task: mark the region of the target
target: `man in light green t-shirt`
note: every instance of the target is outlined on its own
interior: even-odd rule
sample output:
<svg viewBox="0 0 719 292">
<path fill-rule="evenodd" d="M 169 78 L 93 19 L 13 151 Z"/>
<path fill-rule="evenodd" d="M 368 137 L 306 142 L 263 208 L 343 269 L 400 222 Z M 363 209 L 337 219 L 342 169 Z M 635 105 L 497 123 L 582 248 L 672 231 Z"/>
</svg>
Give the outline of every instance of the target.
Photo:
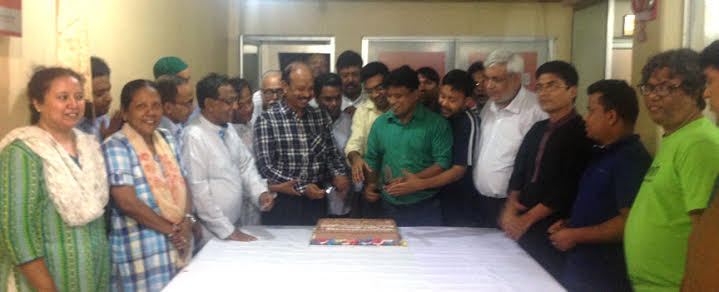
<svg viewBox="0 0 719 292">
<path fill-rule="evenodd" d="M 640 89 L 650 116 L 665 132 L 655 158 L 645 177 L 626 224 L 624 242 L 628 271 L 634 291 L 678 291 L 683 278 L 689 234 L 707 206 L 719 169 L 719 130 L 707 119 L 702 116 L 701 112 L 705 106 L 705 100 L 701 97 L 704 83 L 699 64 L 699 54 L 687 49 L 669 51 L 652 57 L 643 69 Z"/>
</svg>

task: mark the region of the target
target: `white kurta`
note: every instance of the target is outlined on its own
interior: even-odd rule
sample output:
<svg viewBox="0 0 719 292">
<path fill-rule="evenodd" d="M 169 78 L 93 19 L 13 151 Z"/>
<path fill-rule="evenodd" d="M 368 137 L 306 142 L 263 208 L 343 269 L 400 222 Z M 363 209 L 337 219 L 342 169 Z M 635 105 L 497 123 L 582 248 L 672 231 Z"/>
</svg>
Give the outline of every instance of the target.
<svg viewBox="0 0 719 292">
<path fill-rule="evenodd" d="M 339 118 L 332 123 L 332 131 L 333 139 L 338 149 L 344 149 L 351 134 L 351 130 L 352 116 L 346 113 L 342 112 Z M 328 213 L 331 215 L 347 215 L 351 210 L 351 206 L 348 197 L 342 198 L 339 195 L 336 190 L 334 190 L 328 194 Z"/>
<path fill-rule="evenodd" d="M 193 204 L 203 228 L 202 244 L 213 237 L 225 239 L 234 231 L 236 226 L 241 225 L 255 224 L 260 221 L 259 198 L 262 193 L 269 192 L 266 180 L 261 177 L 256 167 L 254 158 L 250 151 L 245 145 L 232 126 L 221 127 L 208 121 L 204 116 L 200 115 L 185 128 L 182 158 L 188 173 L 187 180 L 192 193 Z M 253 213 L 242 209 L 243 200 L 250 200 L 254 205 Z M 221 130 L 225 130 L 224 141 L 219 134 Z"/>
</svg>

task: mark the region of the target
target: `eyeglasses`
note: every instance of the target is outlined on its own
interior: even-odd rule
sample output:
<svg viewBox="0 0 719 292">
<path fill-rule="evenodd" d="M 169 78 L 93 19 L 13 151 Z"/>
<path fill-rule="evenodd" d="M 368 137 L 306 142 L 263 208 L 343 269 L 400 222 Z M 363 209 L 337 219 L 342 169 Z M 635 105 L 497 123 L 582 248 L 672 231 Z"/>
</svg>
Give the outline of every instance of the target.
<svg viewBox="0 0 719 292">
<path fill-rule="evenodd" d="M 682 85 L 678 84 L 669 84 L 663 83 L 658 85 L 646 84 L 646 83 L 639 86 L 640 93 L 646 97 L 652 93 L 660 97 L 664 97 L 670 94 L 670 91 L 678 88 Z"/>
<path fill-rule="evenodd" d="M 385 89 L 382 85 L 378 85 L 373 88 L 365 88 L 367 94 L 375 94 L 379 92 L 379 91 L 383 91 Z"/>
<path fill-rule="evenodd" d="M 277 88 L 275 89 L 262 89 L 262 94 L 268 96 L 277 96 L 282 94 L 283 93 L 283 89 L 281 88 Z"/>
<path fill-rule="evenodd" d="M 540 83 L 536 83 L 534 87 L 535 92 L 539 92 L 545 90 L 551 90 L 561 88 L 569 88 L 569 86 L 559 84 L 559 83 L 552 81 L 544 84 Z"/>
<path fill-rule="evenodd" d="M 486 80 L 482 80 L 478 81 L 474 83 L 474 87 L 480 87 L 484 85 L 485 81 Z"/>
<path fill-rule="evenodd" d="M 173 101 L 172 103 L 176 105 L 180 105 L 186 107 L 192 107 L 193 103 L 193 100 L 191 100 L 187 102 L 177 102 Z"/>
</svg>

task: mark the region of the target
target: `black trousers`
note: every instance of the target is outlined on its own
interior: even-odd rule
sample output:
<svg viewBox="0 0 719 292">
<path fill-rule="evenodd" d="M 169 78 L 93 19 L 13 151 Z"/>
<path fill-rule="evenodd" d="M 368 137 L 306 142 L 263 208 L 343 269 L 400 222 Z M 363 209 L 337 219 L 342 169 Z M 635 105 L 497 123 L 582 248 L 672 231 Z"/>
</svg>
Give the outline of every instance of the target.
<svg viewBox="0 0 719 292">
<path fill-rule="evenodd" d="M 318 219 L 327 217 L 327 201 L 326 197 L 321 199 L 311 199 L 305 196 L 300 196 L 290 195 L 282 193 L 278 193 L 276 198 L 274 207 L 270 211 L 262 213 L 262 225 L 316 225 Z"/>
<path fill-rule="evenodd" d="M 550 217 L 541 220 L 532 225 L 524 235 L 519 239 L 518 244 L 544 268 L 549 273 L 558 281 L 560 281 L 560 277 L 565 263 L 565 253 L 558 250 L 552 244 L 547 231 L 550 226 L 558 220 Z"/>
<path fill-rule="evenodd" d="M 495 228 L 499 229 L 498 219 L 505 205 L 507 198 L 495 198 L 484 196 L 480 194 L 477 199 L 477 202 L 480 214 L 481 220 L 481 227 L 490 228 Z"/>
</svg>

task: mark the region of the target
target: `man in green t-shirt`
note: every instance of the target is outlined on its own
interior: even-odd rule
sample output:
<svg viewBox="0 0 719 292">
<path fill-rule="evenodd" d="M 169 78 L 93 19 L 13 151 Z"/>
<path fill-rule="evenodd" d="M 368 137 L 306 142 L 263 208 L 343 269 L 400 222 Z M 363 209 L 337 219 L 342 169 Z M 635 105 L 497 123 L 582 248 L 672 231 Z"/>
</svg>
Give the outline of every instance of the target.
<svg viewBox="0 0 719 292">
<path fill-rule="evenodd" d="M 696 52 L 686 49 L 668 51 L 652 57 L 642 70 L 642 82 L 640 90 L 651 119 L 663 128 L 665 132 L 655 158 L 644 179 L 626 223 L 624 243 L 628 271 L 634 291 L 679 291 L 684 272 L 689 234 L 699 221 L 711 195 L 719 170 L 719 130 L 701 113 L 706 104 L 702 96 L 704 82 L 699 64 L 699 56 Z"/>
<path fill-rule="evenodd" d="M 441 224 L 441 213 L 439 202 L 435 197 L 439 189 L 426 189 L 401 195 L 391 195 L 382 188 L 378 193 L 377 187 L 400 181 L 410 172 L 421 178 L 433 177 L 451 166 L 452 147 L 453 141 L 449 123 L 441 116 L 419 103 L 418 90 L 419 83 L 417 73 L 407 66 L 403 66 L 390 73 L 384 82 L 384 87 L 388 89 L 388 100 L 391 110 L 377 118 L 371 128 L 367 143 L 367 153 L 364 159 L 373 171 L 366 176 L 365 198 L 372 203 L 381 198 L 384 216 L 393 219 L 401 226 L 435 226 Z"/>
</svg>

